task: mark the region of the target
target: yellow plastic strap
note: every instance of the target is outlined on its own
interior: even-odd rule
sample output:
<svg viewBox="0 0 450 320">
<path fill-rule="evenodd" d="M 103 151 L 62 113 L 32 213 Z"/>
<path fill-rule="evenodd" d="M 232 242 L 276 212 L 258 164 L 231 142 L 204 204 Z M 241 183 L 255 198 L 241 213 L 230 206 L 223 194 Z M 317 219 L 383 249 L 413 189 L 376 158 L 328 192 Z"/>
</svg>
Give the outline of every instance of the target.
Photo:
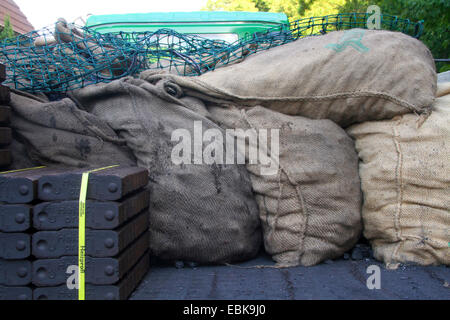
<svg viewBox="0 0 450 320">
<path fill-rule="evenodd" d="M 88 181 L 89 177 L 89 172 L 85 172 L 82 176 L 80 191 L 79 206 L 79 241 L 78 245 L 79 267 L 79 275 L 78 279 L 79 283 L 78 298 L 80 300 L 85 300 L 85 270 L 86 272 L 85 260 L 85 207 Z"/>
<path fill-rule="evenodd" d="M 90 173 L 117 167 L 119 165 L 115 165 L 88 171 L 83 173 L 81 182 L 79 202 L 79 236 L 78 251 L 79 273 L 78 282 L 79 286 L 78 293 L 78 300 L 85 300 L 85 274 L 86 270 L 85 257 L 86 249 L 85 240 L 85 227 L 86 205 L 87 190 L 89 178 Z"/>
<path fill-rule="evenodd" d="M 45 166 L 41 166 L 39 167 L 28 168 L 22 169 L 12 170 L 10 171 L 0 172 L 0 174 L 7 174 L 12 173 L 25 171 L 34 170 L 45 168 Z"/>
</svg>

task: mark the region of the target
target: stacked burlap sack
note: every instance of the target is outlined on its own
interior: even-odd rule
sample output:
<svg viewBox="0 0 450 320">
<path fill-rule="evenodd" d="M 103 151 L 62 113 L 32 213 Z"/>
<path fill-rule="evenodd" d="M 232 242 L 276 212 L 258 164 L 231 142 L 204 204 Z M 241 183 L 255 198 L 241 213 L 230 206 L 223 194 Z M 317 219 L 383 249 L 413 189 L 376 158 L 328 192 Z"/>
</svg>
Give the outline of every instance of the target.
<svg viewBox="0 0 450 320">
<path fill-rule="evenodd" d="M 271 161 L 267 161 L 268 165 L 263 163 L 251 164 L 249 159 L 247 169 L 249 170 L 263 228 L 265 249 L 280 266 L 314 265 L 328 259 L 336 258 L 353 247 L 359 238 L 362 227 L 360 210 L 361 202 L 360 180 L 358 174 L 358 159 L 353 142 L 344 130 L 330 120 L 313 120 L 302 117 L 286 115 L 258 106 L 246 110 L 234 108 L 225 109 L 211 106 L 210 111 L 214 119 L 230 128 L 255 129 L 257 133 L 266 128 L 269 139 L 267 146 L 279 148 L 279 150 L 261 150 L 266 144 L 259 143 L 259 152 L 263 151 Z M 272 143 L 272 128 L 279 129 L 278 145 Z M 277 169 L 274 173 L 269 172 L 270 167 Z"/>
<path fill-rule="evenodd" d="M 13 111 L 11 123 L 16 134 L 13 152 L 14 165 L 23 168 L 41 164 L 50 166 L 59 164 L 76 167 L 100 167 L 116 164 L 146 167 L 150 173 L 150 235 L 149 244 L 152 254 L 167 260 L 181 260 L 205 263 L 222 263 L 239 261 L 252 258 L 259 252 L 262 239 L 257 207 L 251 188 L 250 180 L 244 165 L 175 164 L 171 159 L 172 148 L 177 143 L 170 139 L 174 129 L 184 129 L 193 135 L 194 121 L 200 121 L 205 129 L 220 128 L 203 115 L 207 112 L 201 100 L 182 96 L 178 86 L 163 81 L 153 84 L 139 79 L 125 78 L 105 85 L 94 85 L 73 93 L 72 97 L 53 102 L 14 91 L 10 104 Z"/>
<path fill-rule="evenodd" d="M 26 148 L 37 161 L 47 163 L 51 161 L 79 166 L 112 164 L 133 161 L 149 169 L 151 178 L 150 247 L 153 254 L 166 259 L 216 263 L 248 259 L 258 253 L 261 223 L 265 249 L 280 266 L 311 265 L 340 256 L 358 241 L 363 223 L 366 231 L 371 219 L 361 219 L 361 193 L 357 154 L 352 140 L 343 129 L 353 124 L 391 119 L 403 115 L 417 119 L 424 127 L 433 115 L 429 116 L 436 89 L 436 76 L 433 59 L 428 49 L 419 41 L 401 33 L 355 29 L 345 32 L 333 32 L 326 35 L 306 38 L 247 57 L 243 62 L 192 78 L 150 71 L 142 73 L 140 79 L 125 78 L 106 85 L 94 85 L 73 92 L 70 98 L 56 103 L 44 102 L 34 103 L 31 112 L 13 94 L 13 109 L 17 110 L 12 122 Z M 170 156 L 176 142 L 171 139 L 172 131 L 182 128 L 194 136 L 194 121 L 201 121 L 204 128 L 253 130 L 268 129 L 267 149 L 259 149 L 269 163 L 251 162 L 246 151 L 248 174 L 242 165 L 174 164 Z M 369 191 L 365 186 L 373 177 L 361 173 L 365 210 Z M 75 139 L 54 134 L 56 129 L 77 135 Z M 273 143 L 270 131 L 279 130 L 278 143 Z M 55 108 L 62 108 L 64 114 L 55 123 L 53 113 L 60 113 Z M 266 172 L 268 164 L 276 167 L 275 172 Z M 27 122 L 39 126 L 29 130 Z M 252 139 L 246 139 L 247 147 L 251 147 Z M 422 168 L 428 168 L 425 159 Z M 376 251 L 377 242 L 372 241 Z M 377 213 L 383 214 L 379 206 Z"/>
<path fill-rule="evenodd" d="M 438 94 L 430 116 L 422 124 L 414 114 L 408 114 L 384 121 L 370 121 L 350 127 L 347 132 L 356 139 L 356 147 L 361 159 L 360 173 L 364 195 L 363 217 L 364 223 L 364 235 L 370 240 L 376 258 L 385 262 L 389 266 L 394 268 L 400 263 L 410 263 L 424 265 L 450 264 L 450 83 L 444 83 L 439 86 Z"/>
<path fill-rule="evenodd" d="M 436 90 L 436 74 L 432 54 L 422 42 L 399 32 L 355 29 L 345 31 L 332 32 L 326 35 L 309 37 L 249 56 L 243 62 L 207 73 L 195 78 L 164 74 L 157 74 L 153 71 L 145 71 L 141 77 L 149 81 L 160 79 L 169 79 L 183 88 L 185 94 L 197 97 L 210 104 L 227 105 L 235 105 L 241 108 L 259 105 L 284 114 L 306 117 L 312 119 L 329 119 L 343 127 L 364 121 L 389 119 L 397 115 L 408 113 L 424 113 L 430 109 Z"/>
<path fill-rule="evenodd" d="M 238 128 L 280 128 L 279 170 L 275 176 L 261 175 L 258 165 L 248 165 L 263 224 L 265 248 L 280 265 L 310 265 L 341 255 L 357 242 L 361 226 L 358 166 L 352 141 L 337 124 L 344 128 L 356 123 L 365 128 L 367 121 L 384 120 L 403 115 L 421 123 L 429 116 L 436 92 L 436 73 L 431 53 L 421 42 L 401 33 L 355 29 L 343 32 L 334 32 L 323 36 L 304 39 L 248 57 L 244 62 L 208 73 L 194 79 L 146 72 L 140 76 L 150 81 L 169 79 L 182 87 L 187 94 L 203 99 L 207 104 L 213 119 L 225 127 Z M 392 229 L 391 220 L 380 218 L 378 225 L 366 215 L 370 200 L 383 201 L 373 188 L 377 188 L 380 177 L 365 172 L 361 164 L 361 174 L 364 196 L 363 222 L 366 236 L 372 241 L 376 257 L 386 262 L 391 260 L 379 253 L 380 238 L 388 242 L 383 234 Z M 427 192 L 427 202 L 441 207 L 444 216 L 421 215 L 424 209 L 418 206 L 408 214 L 417 215 L 416 223 L 424 230 L 429 226 L 426 239 L 440 238 L 444 231 L 448 240 L 448 215 L 448 195 L 445 206 L 440 206 L 442 198 Z M 377 150 L 372 142 L 364 143 L 357 139 L 358 152 L 364 147 L 378 155 L 379 172 L 395 176 L 398 168 L 385 166 L 390 161 L 387 144 L 379 143 Z M 428 170 L 431 165 L 440 165 L 439 173 L 446 179 L 448 175 L 448 162 L 441 158 L 427 164 L 427 158 L 419 159 L 421 169 Z M 448 194 L 448 184 L 437 182 L 440 178 L 429 176 L 440 194 Z M 385 208 L 381 204 L 371 209 L 374 215 L 383 216 Z M 398 261 L 427 263 L 423 260 L 396 256 Z M 441 148 L 445 148 L 446 136 L 436 131 Z M 423 256 L 424 246 L 413 249 L 417 256 Z M 396 189 L 398 181 L 392 180 L 385 182 Z M 432 116 L 427 124 L 438 131 L 432 123 L 436 116 Z M 435 263 L 448 263 L 448 259 L 434 259 Z M 440 242 L 437 248 L 447 247 L 447 242 Z M 404 238 L 396 237 L 397 246 Z M 379 186 L 380 190 L 386 190 L 386 186 Z M 413 197 L 409 201 L 421 202 Z"/>
</svg>

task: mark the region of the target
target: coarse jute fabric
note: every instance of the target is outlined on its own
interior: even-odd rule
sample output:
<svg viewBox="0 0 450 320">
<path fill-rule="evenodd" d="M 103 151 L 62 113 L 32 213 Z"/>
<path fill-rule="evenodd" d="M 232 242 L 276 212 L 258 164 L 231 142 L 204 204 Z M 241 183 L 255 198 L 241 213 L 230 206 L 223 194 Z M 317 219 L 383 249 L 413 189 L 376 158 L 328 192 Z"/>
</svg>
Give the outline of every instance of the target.
<svg viewBox="0 0 450 320">
<path fill-rule="evenodd" d="M 449 83 L 438 84 L 442 95 L 436 99 L 432 113 L 425 122 L 421 123 L 416 115 L 410 114 L 400 116 L 388 121 L 372 121 L 350 127 L 347 132 L 356 139 L 356 146 L 360 159 L 360 173 L 364 198 L 363 212 L 364 236 L 371 241 L 375 257 L 389 265 L 394 266 L 399 263 L 410 263 L 422 265 L 450 264 L 450 93 L 444 88 L 450 88 Z"/>
<path fill-rule="evenodd" d="M 313 120 L 302 117 L 285 115 L 259 106 L 246 109 L 213 107 L 209 108 L 212 118 L 226 128 L 253 130 L 258 133 L 262 129 L 267 129 L 268 142 L 267 147 L 263 152 L 277 164 L 274 174 L 261 170 L 267 166 L 261 160 L 255 164 L 247 164 L 259 209 L 263 228 L 265 249 L 277 263 L 281 267 L 302 265 L 309 266 L 317 264 L 325 260 L 336 258 L 353 247 L 358 240 L 362 231 L 361 210 L 361 192 L 358 171 L 358 160 L 353 141 L 344 130 L 330 120 Z M 279 129 L 279 157 L 276 157 L 276 145 L 272 143 L 272 129 Z M 248 139 L 246 156 L 250 147 L 254 140 Z M 260 153 L 265 144 L 259 140 L 258 145 Z"/>
<path fill-rule="evenodd" d="M 258 208 L 251 187 L 249 175 L 244 164 L 194 163 L 194 152 L 191 147 L 187 152 L 192 162 L 177 164 L 173 161 L 172 153 L 178 142 L 171 139 L 173 132 L 183 130 L 185 134 L 184 139 L 189 139 L 193 147 L 195 142 L 194 122 L 201 123 L 204 132 L 209 129 L 223 130 L 212 121 L 207 118 L 208 112 L 200 99 L 185 96 L 181 88 L 175 84 L 164 80 L 153 83 L 128 77 L 105 84 L 89 86 L 74 92 L 73 97 L 93 115 L 99 118 L 111 127 L 126 143 L 136 157 L 138 166 L 148 168 L 150 178 L 150 201 L 149 246 L 152 254 L 166 260 L 179 260 L 203 263 L 226 263 L 246 260 L 254 257 L 259 251 L 262 243 L 261 224 L 258 217 Z"/>
<path fill-rule="evenodd" d="M 296 115 L 314 119 L 331 119 L 342 127 L 366 121 L 389 119 L 397 115 L 408 113 L 428 113 L 435 97 L 437 77 L 433 58 L 428 48 L 418 40 L 398 32 L 375 30 L 351 29 L 352 30 L 331 32 L 325 35 L 308 37 L 249 56 L 242 62 L 215 70 L 194 78 L 146 71 L 141 74 L 142 78 L 154 81 L 159 78 L 167 78 L 181 86 L 188 95 L 198 97 L 205 101 L 222 105 L 232 104 L 237 107 L 262 106 L 289 115 Z"/>
</svg>

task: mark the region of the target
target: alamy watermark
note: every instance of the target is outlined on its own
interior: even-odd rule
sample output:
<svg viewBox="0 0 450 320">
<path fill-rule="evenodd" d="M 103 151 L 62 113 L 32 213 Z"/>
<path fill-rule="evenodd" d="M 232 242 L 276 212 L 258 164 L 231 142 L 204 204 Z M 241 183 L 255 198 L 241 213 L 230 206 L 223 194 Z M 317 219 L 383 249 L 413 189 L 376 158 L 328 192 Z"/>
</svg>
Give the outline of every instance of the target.
<svg viewBox="0 0 450 320">
<path fill-rule="evenodd" d="M 78 290 L 79 288 L 79 269 L 78 265 L 69 265 L 65 273 L 69 275 L 66 282 L 67 288 L 70 290 Z"/>
<path fill-rule="evenodd" d="M 379 266 L 375 265 L 371 265 L 367 267 L 366 272 L 366 273 L 371 275 L 367 278 L 366 285 L 369 290 L 380 289 L 381 289 L 381 270 Z"/>
<path fill-rule="evenodd" d="M 368 17 L 367 22 L 367 28 L 373 30 L 373 29 L 377 29 L 377 30 L 381 29 L 381 10 L 379 6 L 375 5 L 370 5 L 367 9 L 367 14 L 372 14 Z"/>
<path fill-rule="evenodd" d="M 274 175 L 278 173 L 279 165 L 279 129 L 232 129 L 220 130 L 216 128 L 211 128 L 203 131 L 202 121 L 194 121 L 193 134 L 188 129 L 177 129 L 172 132 L 171 141 L 178 143 L 172 148 L 171 159 L 175 165 L 188 164 L 205 164 L 209 165 L 216 164 L 249 164 L 260 165 L 260 171 L 261 175 Z"/>
</svg>

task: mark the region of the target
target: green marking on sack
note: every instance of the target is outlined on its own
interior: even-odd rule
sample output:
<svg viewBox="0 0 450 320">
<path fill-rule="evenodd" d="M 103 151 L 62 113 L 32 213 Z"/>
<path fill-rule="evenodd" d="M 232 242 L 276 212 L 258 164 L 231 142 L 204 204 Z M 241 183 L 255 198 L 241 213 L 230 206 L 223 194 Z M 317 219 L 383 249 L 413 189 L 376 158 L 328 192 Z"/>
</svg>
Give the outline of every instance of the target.
<svg viewBox="0 0 450 320">
<path fill-rule="evenodd" d="M 346 31 L 339 42 L 335 44 L 329 44 L 324 47 L 329 48 L 337 52 L 341 52 L 345 50 L 349 46 L 353 48 L 362 53 L 368 52 L 370 49 L 361 42 L 364 35 L 365 31 L 360 29 L 355 29 Z"/>
<path fill-rule="evenodd" d="M 85 255 L 86 251 L 85 236 L 85 226 L 86 208 L 87 186 L 88 188 L 89 174 L 91 173 L 116 167 L 119 165 L 115 165 L 92 170 L 83 173 L 81 183 L 80 189 L 79 204 L 79 232 L 78 249 L 79 275 L 78 279 L 79 283 L 78 296 L 78 300 L 85 300 L 85 280 L 86 266 Z"/>
</svg>

